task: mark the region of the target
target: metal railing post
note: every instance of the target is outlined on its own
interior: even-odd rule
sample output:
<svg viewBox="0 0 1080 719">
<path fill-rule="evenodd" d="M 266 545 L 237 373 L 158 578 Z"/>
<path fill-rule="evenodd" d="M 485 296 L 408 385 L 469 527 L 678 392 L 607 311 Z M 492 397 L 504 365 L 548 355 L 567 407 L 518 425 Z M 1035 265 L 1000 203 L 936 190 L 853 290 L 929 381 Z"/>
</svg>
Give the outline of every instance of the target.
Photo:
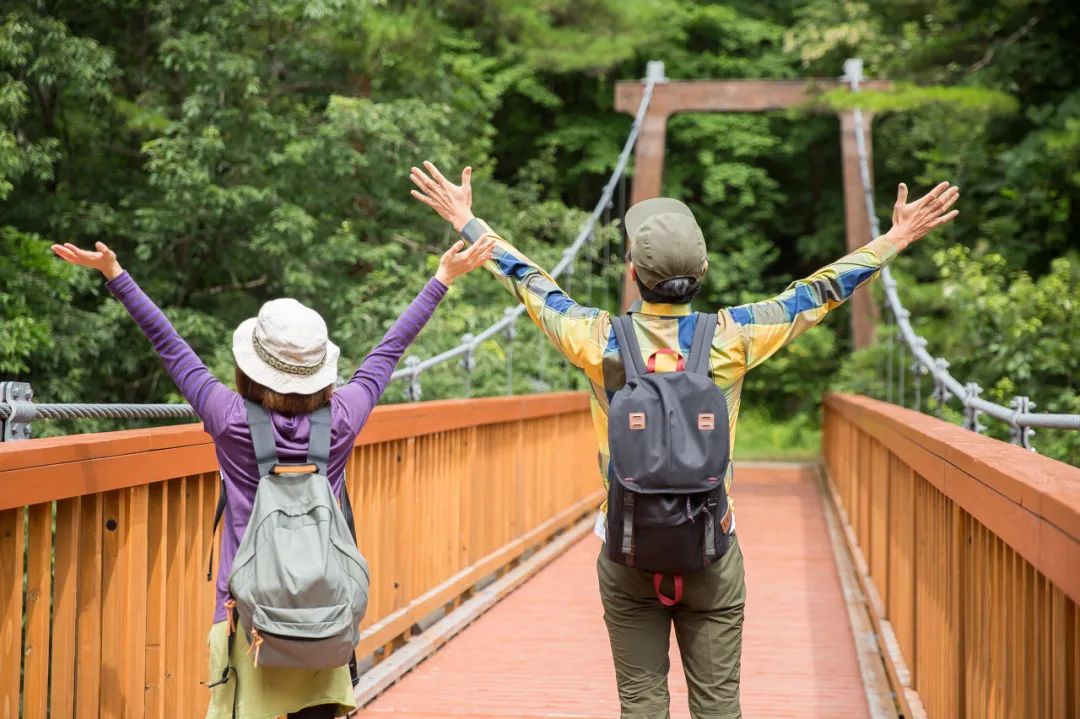
<svg viewBox="0 0 1080 719">
<path fill-rule="evenodd" d="M 942 376 L 949 366 L 949 362 L 943 358 L 937 358 L 933 361 L 938 371 L 934 375 L 934 382 L 935 388 L 932 396 L 936 400 L 937 404 L 935 409 L 938 416 L 941 417 L 945 406 L 951 395 L 942 378 Z"/>
<path fill-rule="evenodd" d="M 1023 447 L 1034 452 L 1035 450 L 1030 440 L 1036 432 L 1033 428 L 1021 425 L 1019 421 L 1019 416 L 1027 414 L 1036 407 L 1036 403 L 1032 401 L 1026 396 L 1020 395 L 1013 398 L 1010 404 L 1014 411 L 1010 433 L 1012 443 Z"/>
<path fill-rule="evenodd" d="M 505 332 L 508 341 L 506 357 L 507 391 L 509 395 L 514 395 L 513 376 L 514 342 L 516 335 L 516 317 L 515 308 L 507 308 L 504 312 L 504 317 L 508 322 Z"/>
<path fill-rule="evenodd" d="M 406 391 L 407 399 L 412 402 L 419 401 L 422 395 L 422 390 L 420 378 L 421 371 L 418 368 L 413 370 L 409 377 Z M 414 368 L 422 362 L 419 357 L 411 356 L 405 359 L 406 369 Z"/>
<path fill-rule="evenodd" d="M 465 398 L 471 397 L 472 387 L 472 375 L 476 365 L 475 354 L 474 335 L 470 333 L 465 333 L 461 339 L 461 344 L 467 348 L 460 362 L 465 374 Z"/>
<path fill-rule="evenodd" d="M 965 394 L 963 398 L 965 419 L 963 427 L 978 433 L 983 431 L 987 428 L 979 423 L 979 415 L 982 413 L 973 405 L 972 401 L 978 398 L 983 390 L 976 382 L 969 382 L 964 386 Z"/>
</svg>

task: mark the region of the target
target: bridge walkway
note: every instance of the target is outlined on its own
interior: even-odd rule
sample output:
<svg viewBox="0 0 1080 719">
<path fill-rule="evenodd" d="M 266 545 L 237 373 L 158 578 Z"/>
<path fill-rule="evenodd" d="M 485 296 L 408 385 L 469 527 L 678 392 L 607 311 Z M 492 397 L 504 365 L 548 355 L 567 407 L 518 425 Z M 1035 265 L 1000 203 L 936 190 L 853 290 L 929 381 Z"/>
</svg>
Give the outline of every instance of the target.
<svg viewBox="0 0 1080 719">
<path fill-rule="evenodd" d="M 746 717 L 867 717 L 869 710 L 837 563 L 828 530 L 816 472 L 808 467 L 775 465 L 740 465 L 733 490 L 738 504 L 738 533 L 745 557 L 748 589 L 742 676 L 742 706 Z M 612 662 L 597 589 L 595 562 L 600 542 L 591 533 L 358 713 L 365 719 L 439 719 L 452 717 L 609 718 L 619 715 Z M 688 717 L 686 687 L 673 634 L 670 685 L 673 718 Z"/>
</svg>

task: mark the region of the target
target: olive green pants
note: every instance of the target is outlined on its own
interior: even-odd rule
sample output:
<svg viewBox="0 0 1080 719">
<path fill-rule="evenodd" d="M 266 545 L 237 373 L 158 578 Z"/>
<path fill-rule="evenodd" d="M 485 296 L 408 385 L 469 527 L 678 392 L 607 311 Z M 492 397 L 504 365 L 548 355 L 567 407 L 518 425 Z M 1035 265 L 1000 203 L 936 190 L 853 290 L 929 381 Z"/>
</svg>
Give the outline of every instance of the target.
<svg viewBox="0 0 1080 719">
<path fill-rule="evenodd" d="M 651 573 L 624 566 L 611 561 L 602 549 L 597 562 L 600 592 L 615 665 L 622 719 L 660 719 L 669 717 L 669 696 L 667 678 L 669 667 L 669 640 L 673 624 L 689 691 L 689 708 L 694 719 L 741 719 L 739 694 L 741 647 L 745 594 L 743 558 L 737 539 L 733 536 L 730 548 L 721 560 L 701 571 L 685 575 L 682 600 L 672 607 L 666 607 L 657 598 Z M 673 579 L 665 577 L 660 589 L 667 597 L 674 596 Z"/>
</svg>

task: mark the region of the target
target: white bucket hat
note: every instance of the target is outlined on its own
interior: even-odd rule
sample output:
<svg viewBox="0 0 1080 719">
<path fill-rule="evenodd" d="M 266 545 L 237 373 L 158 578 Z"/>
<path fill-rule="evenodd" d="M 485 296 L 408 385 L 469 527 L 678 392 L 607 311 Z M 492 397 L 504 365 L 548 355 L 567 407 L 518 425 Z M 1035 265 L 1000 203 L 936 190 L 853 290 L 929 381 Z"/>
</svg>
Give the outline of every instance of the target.
<svg viewBox="0 0 1080 719">
<path fill-rule="evenodd" d="M 280 394 L 312 394 L 336 382 L 340 349 L 329 339 L 325 321 L 317 312 L 289 297 L 265 302 L 256 317 L 246 320 L 235 330 L 233 338 L 233 354 L 238 367 L 254 381 Z"/>
</svg>

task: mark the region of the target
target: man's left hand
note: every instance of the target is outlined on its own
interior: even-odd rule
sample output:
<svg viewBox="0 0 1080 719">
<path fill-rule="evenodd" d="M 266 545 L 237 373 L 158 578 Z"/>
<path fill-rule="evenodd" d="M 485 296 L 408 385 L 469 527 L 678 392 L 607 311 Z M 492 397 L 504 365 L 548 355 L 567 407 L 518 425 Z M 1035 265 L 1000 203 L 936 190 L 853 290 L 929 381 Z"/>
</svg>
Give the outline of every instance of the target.
<svg viewBox="0 0 1080 719">
<path fill-rule="evenodd" d="M 411 180 L 417 188 L 410 192 L 413 197 L 433 208 L 442 218 L 451 223 L 455 230 L 460 233 L 462 229 L 474 216 L 471 210 L 472 198 L 471 180 L 472 168 L 467 166 L 461 173 L 461 185 L 456 185 L 447 180 L 433 163 L 426 160 L 423 164 L 427 172 L 416 167 L 411 168 Z"/>
</svg>

